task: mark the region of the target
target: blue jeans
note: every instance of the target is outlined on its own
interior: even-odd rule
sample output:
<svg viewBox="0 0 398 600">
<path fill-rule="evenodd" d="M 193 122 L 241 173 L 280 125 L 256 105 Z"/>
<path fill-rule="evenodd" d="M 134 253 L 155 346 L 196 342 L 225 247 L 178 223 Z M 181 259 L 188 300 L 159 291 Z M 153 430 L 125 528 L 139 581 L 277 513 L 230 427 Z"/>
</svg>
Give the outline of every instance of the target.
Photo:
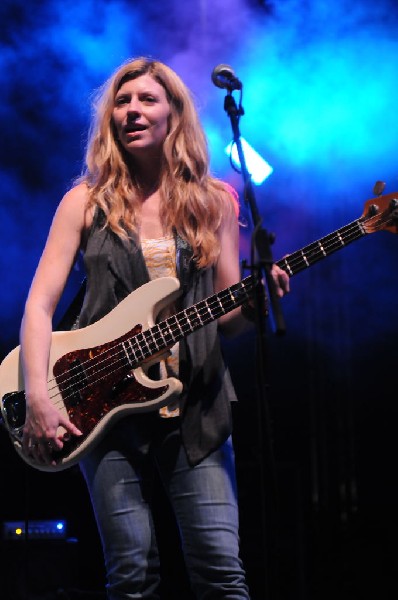
<svg viewBox="0 0 398 600">
<path fill-rule="evenodd" d="M 159 559 L 150 505 L 151 479 L 154 467 L 158 470 L 174 511 L 179 528 L 185 562 L 194 594 L 201 600 L 247 600 L 249 596 L 242 565 L 239 555 L 238 514 L 233 447 L 230 439 L 196 467 L 189 466 L 180 438 L 177 419 L 162 419 L 153 414 L 125 418 L 113 427 L 101 443 L 82 461 L 81 466 L 89 491 L 103 547 L 107 577 L 108 600 L 159 599 Z"/>
</svg>

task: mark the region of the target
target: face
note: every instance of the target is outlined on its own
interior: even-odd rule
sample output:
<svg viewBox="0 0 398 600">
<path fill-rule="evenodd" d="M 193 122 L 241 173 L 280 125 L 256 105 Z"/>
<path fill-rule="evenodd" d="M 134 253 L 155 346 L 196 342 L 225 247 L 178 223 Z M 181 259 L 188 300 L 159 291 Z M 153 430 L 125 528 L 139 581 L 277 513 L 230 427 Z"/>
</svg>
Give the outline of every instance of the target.
<svg viewBox="0 0 398 600">
<path fill-rule="evenodd" d="M 149 75 L 145 74 L 135 79 L 125 82 L 117 92 L 114 103 L 113 120 L 119 140 L 125 149 L 133 156 L 137 158 L 146 155 L 160 155 L 163 143 L 167 134 L 170 108 L 166 95 L 165 89 Z"/>
</svg>

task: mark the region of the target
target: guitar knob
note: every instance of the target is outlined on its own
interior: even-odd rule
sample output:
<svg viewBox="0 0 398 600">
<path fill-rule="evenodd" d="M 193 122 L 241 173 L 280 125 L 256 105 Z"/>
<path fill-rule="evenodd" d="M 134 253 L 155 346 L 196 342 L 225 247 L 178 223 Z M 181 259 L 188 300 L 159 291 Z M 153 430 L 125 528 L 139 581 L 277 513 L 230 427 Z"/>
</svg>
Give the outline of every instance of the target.
<svg viewBox="0 0 398 600">
<path fill-rule="evenodd" d="M 369 204 L 367 215 L 369 217 L 373 217 L 377 215 L 379 211 L 379 208 L 377 204 L 371 204 L 370 206 Z"/>
<path fill-rule="evenodd" d="M 386 183 L 382 181 L 376 181 L 376 182 L 373 188 L 373 192 L 375 196 L 379 196 L 382 195 L 386 185 Z"/>
</svg>

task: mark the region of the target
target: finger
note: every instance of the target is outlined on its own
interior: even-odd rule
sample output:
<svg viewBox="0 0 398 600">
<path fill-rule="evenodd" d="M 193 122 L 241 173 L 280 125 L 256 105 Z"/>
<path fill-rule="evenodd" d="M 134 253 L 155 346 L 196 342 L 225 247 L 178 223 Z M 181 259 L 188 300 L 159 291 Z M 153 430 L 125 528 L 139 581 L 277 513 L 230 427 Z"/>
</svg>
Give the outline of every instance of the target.
<svg viewBox="0 0 398 600">
<path fill-rule="evenodd" d="M 52 448 L 55 452 L 58 451 L 62 450 L 64 444 L 62 436 L 58 437 L 53 440 L 52 441 Z"/>
<path fill-rule="evenodd" d="M 288 293 L 290 290 L 290 282 L 289 278 L 285 272 L 282 272 L 277 275 L 276 283 L 279 288 L 280 295 L 284 296 L 284 293 Z"/>
<path fill-rule="evenodd" d="M 65 418 L 60 421 L 60 425 L 61 425 L 65 428 L 68 433 L 72 435 L 79 436 L 83 435 L 83 432 L 74 425 L 70 420 Z M 62 437 L 65 438 L 65 436 Z"/>
</svg>

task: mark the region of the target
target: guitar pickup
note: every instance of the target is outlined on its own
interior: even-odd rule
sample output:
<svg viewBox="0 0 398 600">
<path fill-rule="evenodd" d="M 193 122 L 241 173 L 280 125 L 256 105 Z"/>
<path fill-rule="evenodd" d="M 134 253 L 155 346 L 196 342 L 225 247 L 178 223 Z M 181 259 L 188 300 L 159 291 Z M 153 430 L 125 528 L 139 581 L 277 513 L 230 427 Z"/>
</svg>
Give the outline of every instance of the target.
<svg viewBox="0 0 398 600">
<path fill-rule="evenodd" d="M 88 387 L 88 381 L 83 367 L 79 359 L 75 359 L 70 362 L 68 374 L 68 387 L 63 387 L 61 383 L 59 385 L 65 402 L 71 407 L 78 406 L 82 399 L 81 391 Z"/>
</svg>

